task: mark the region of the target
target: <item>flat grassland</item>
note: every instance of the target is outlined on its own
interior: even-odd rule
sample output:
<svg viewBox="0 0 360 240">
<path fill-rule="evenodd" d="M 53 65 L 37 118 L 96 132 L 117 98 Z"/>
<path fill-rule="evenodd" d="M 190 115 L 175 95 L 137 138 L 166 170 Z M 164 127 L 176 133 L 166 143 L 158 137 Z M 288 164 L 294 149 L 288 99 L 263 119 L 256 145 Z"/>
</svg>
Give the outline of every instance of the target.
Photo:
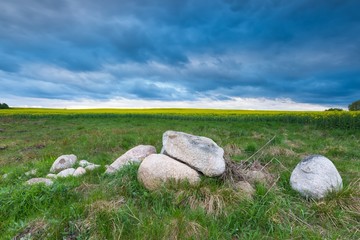
<svg viewBox="0 0 360 240">
<path fill-rule="evenodd" d="M 29 109 L 0 110 L 0 239 L 20 238 L 31 235 L 32 239 L 325 239 L 360 239 L 360 114 L 349 112 L 305 112 L 184 109 L 161 109 L 123 110 L 105 109 L 83 110 Z M 138 165 L 129 165 L 116 174 L 108 176 L 104 174 L 106 164 L 110 164 L 118 157 L 129 149 L 140 144 L 154 145 L 159 152 L 162 145 L 162 134 L 167 130 L 176 130 L 211 138 L 225 150 L 226 158 L 239 162 L 243 160 L 260 161 L 274 176 L 275 184 L 268 186 L 257 184 L 255 196 L 251 200 L 244 198 L 226 182 L 220 179 L 203 177 L 200 186 L 190 187 L 186 183 L 173 186 L 165 186 L 157 191 L 149 192 L 137 180 Z M 299 196 L 289 185 L 290 172 L 302 158 L 312 154 L 321 154 L 332 160 L 343 178 L 344 188 L 340 193 L 332 194 L 322 201 L 307 200 Z M 23 185 L 25 181 L 33 177 L 45 177 L 57 156 L 72 153 L 83 159 L 102 165 L 102 167 L 79 178 L 57 179 L 50 188 L 42 185 L 32 186 Z M 37 168 L 35 176 L 26 176 L 25 172 Z"/>
</svg>

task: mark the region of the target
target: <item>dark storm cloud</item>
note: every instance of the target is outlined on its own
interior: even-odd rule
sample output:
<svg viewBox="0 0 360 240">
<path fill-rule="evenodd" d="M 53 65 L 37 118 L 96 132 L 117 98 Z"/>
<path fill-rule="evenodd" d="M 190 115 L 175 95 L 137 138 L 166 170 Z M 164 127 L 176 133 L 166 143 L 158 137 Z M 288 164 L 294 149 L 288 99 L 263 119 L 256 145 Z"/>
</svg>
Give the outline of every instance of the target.
<svg viewBox="0 0 360 240">
<path fill-rule="evenodd" d="M 193 100 L 204 96 L 217 99 L 226 99 L 230 97 L 250 97 L 289 98 L 301 102 L 346 105 L 360 96 L 360 46 L 357 41 L 360 37 L 360 4 L 357 0 L 347 1 L 332 0 L 328 1 L 252 1 L 229 0 L 217 1 L 169 1 L 165 0 L 149 1 L 119 1 L 111 0 L 95 1 L 75 0 L 71 1 L 33 0 L 14 0 L 0 2 L 0 79 L 2 83 L 0 94 L 9 94 L 18 96 L 69 99 L 86 98 L 103 99 L 117 97 L 166 100 Z"/>
</svg>

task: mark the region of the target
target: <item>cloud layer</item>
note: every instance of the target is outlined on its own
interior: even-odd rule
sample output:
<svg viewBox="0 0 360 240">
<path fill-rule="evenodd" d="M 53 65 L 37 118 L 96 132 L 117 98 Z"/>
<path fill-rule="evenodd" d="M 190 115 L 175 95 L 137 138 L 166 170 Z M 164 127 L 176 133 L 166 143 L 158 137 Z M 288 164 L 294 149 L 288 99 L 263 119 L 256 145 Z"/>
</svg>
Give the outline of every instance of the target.
<svg viewBox="0 0 360 240">
<path fill-rule="evenodd" d="M 200 104 L 203 98 L 213 101 L 232 101 L 236 99 L 292 99 L 288 101 L 315 105 L 344 106 L 360 97 L 360 45 L 357 41 L 360 37 L 360 4 L 357 0 L 347 1 L 291 1 L 277 0 L 261 1 L 227 0 L 217 1 L 191 0 L 121 1 L 110 0 L 96 1 L 75 0 L 71 1 L 33 0 L 14 0 L 0 2 L 0 100 L 12 99 L 21 105 L 26 105 L 25 98 L 51 99 L 76 103 L 83 100 L 107 103 L 117 100 L 165 102 L 191 102 Z M 256 109 L 255 102 L 249 101 L 255 106 L 249 107 Z"/>
</svg>

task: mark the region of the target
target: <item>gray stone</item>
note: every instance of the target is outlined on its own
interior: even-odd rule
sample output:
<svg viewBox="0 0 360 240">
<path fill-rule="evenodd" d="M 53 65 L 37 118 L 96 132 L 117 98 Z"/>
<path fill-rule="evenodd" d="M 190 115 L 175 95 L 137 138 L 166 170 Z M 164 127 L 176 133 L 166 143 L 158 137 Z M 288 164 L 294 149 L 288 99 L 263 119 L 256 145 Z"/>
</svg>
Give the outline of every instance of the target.
<svg viewBox="0 0 360 240">
<path fill-rule="evenodd" d="M 49 179 L 45 178 L 33 178 L 29 180 L 26 183 L 30 185 L 37 184 L 45 184 L 47 186 L 51 186 L 53 183 L 53 181 Z"/>
<path fill-rule="evenodd" d="M 224 150 L 215 143 L 212 139 L 204 137 L 191 135 L 186 133 L 180 132 L 170 131 L 166 131 L 163 135 L 163 146 L 162 153 L 167 155 L 173 158 L 181 161 L 185 163 L 195 169 L 201 172 L 205 175 L 211 177 L 218 176 L 224 173 L 225 169 Z"/>
<path fill-rule="evenodd" d="M 79 167 L 74 171 L 73 176 L 75 176 L 76 177 L 84 175 L 86 172 L 85 168 L 81 167 Z"/>
<path fill-rule="evenodd" d="M 308 198 L 319 199 L 323 198 L 330 192 L 334 192 L 338 191 L 342 189 L 342 179 L 336 168 L 332 162 L 327 158 L 323 156 L 319 155 L 313 155 L 303 159 L 295 168 L 292 173 L 290 179 L 290 183 L 293 189 L 299 192 L 303 196 Z"/>
<path fill-rule="evenodd" d="M 84 168 L 89 165 L 92 165 L 94 163 L 91 163 L 86 160 L 80 160 L 79 162 L 79 166 Z"/>
<path fill-rule="evenodd" d="M 57 177 L 59 177 L 63 178 L 71 176 L 74 174 L 75 170 L 74 168 L 70 168 L 63 170 L 57 174 Z"/>
<path fill-rule="evenodd" d="M 162 184 L 172 179 L 179 181 L 183 181 L 187 180 L 191 184 L 197 184 L 200 180 L 199 173 L 193 169 L 186 165 L 180 162 L 165 155 L 161 154 L 152 154 L 144 159 L 141 163 L 138 172 L 138 180 L 143 183 L 146 188 L 150 190 L 154 190 L 159 188 Z"/>
<path fill-rule="evenodd" d="M 57 178 L 57 174 L 50 174 L 52 173 L 48 174 L 47 173 L 46 178 L 51 178 L 56 179 Z"/>
<path fill-rule="evenodd" d="M 38 172 L 37 171 L 36 169 L 33 169 L 27 172 L 25 172 L 25 175 L 28 176 L 34 175 Z"/>
<path fill-rule="evenodd" d="M 63 155 L 57 158 L 54 162 L 50 170 L 51 173 L 57 173 L 65 169 L 67 169 L 73 167 L 77 160 L 77 157 L 73 154 L 69 155 Z"/>
<path fill-rule="evenodd" d="M 91 171 L 96 169 L 97 168 L 101 167 L 101 165 L 93 164 L 91 164 L 87 166 L 86 165 L 85 170 Z"/>
<path fill-rule="evenodd" d="M 114 161 L 111 165 L 107 167 L 107 169 L 105 173 L 110 174 L 115 172 L 119 170 L 125 165 L 131 163 L 139 163 L 145 158 L 151 154 L 155 154 L 157 149 L 153 146 L 149 145 L 139 145 L 129 150 Z"/>
</svg>

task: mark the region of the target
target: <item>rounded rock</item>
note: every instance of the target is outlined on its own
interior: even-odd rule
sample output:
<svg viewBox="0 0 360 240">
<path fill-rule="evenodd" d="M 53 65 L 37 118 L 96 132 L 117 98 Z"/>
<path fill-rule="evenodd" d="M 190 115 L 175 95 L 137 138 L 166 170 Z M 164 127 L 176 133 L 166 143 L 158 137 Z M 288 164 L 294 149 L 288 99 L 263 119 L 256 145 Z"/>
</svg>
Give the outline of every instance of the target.
<svg viewBox="0 0 360 240">
<path fill-rule="evenodd" d="M 77 160 L 77 159 L 76 155 L 72 154 L 68 155 L 63 155 L 57 158 L 54 162 L 50 170 L 51 173 L 57 173 L 65 169 L 67 169 L 73 167 Z"/>
<path fill-rule="evenodd" d="M 200 136 L 196 136 L 189 134 L 181 132 L 171 131 L 166 131 L 163 135 L 163 146 L 162 153 L 187 164 L 198 171 L 202 172 L 205 175 L 211 177 L 219 176 L 224 173 L 225 169 L 224 150 L 215 143 L 212 139 L 205 137 Z"/>
<path fill-rule="evenodd" d="M 193 169 L 186 165 L 180 162 L 165 155 L 161 154 L 152 154 L 144 159 L 141 164 L 138 171 L 138 180 L 143 183 L 146 188 L 150 190 L 154 190 L 159 188 L 164 183 L 172 179 L 179 181 L 187 181 L 191 184 L 197 184 L 200 180 L 199 173 Z"/>
<path fill-rule="evenodd" d="M 154 146 L 148 145 L 139 145 L 129 150 L 122 155 L 114 161 L 111 165 L 107 167 L 107 169 L 105 173 L 110 174 L 114 173 L 120 170 L 124 165 L 132 163 L 139 163 L 148 156 L 156 153 L 156 149 Z"/>
<path fill-rule="evenodd" d="M 57 174 L 57 177 L 61 177 L 63 178 L 71 176 L 74 174 L 75 170 L 74 168 L 70 168 L 63 170 Z"/>
<path fill-rule="evenodd" d="M 338 191 L 342 189 L 342 179 L 336 168 L 332 162 L 327 158 L 323 156 L 319 155 L 312 155 L 305 158 L 296 166 L 291 175 L 290 180 L 291 187 L 298 192 L 303 196 L 307 198 L 320 199 L 326 196 L 330 192 L 334 192 Z"/>
<path fill-rule="evenodd" d="M 73 176 L 75 176 L 76 177 L 84 175 L 86 172 L 85 168 L 81 167 L 79 167 L 74 171 Z"/>
</svg>

